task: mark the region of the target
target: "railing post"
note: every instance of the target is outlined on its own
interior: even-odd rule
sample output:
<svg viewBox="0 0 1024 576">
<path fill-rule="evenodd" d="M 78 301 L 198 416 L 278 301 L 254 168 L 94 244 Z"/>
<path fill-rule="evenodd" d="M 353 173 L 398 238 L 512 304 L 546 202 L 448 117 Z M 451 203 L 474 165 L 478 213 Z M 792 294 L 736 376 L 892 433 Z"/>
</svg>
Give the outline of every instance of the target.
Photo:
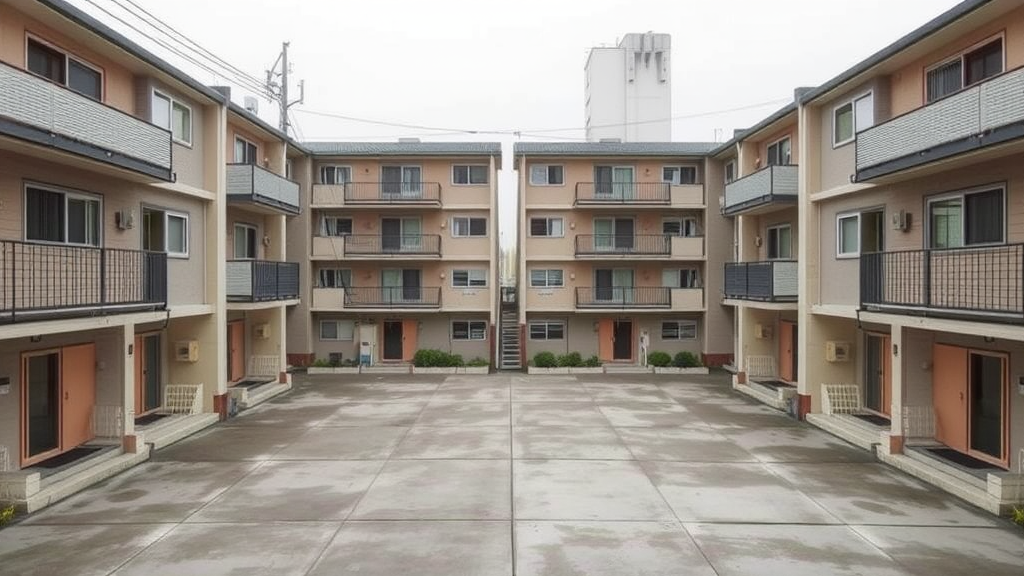
<svg viewBox="0 0 1024 576">
<path fill-rule="evenodd" d="M 100 267 L 99 271 L 100 289 L 100 303 L 103 307 L 106 303 L 106 248 L 100 248 Z"/>
<path fill-rule="evenodd" d="M 925 249 L 923 255 L 923 275 L 922 284 L 924 288 L 923 301 L 925 308 L 930 308 L 931 304 L 931 255 L 932 253 L 930 249 Z"/>
</svg>

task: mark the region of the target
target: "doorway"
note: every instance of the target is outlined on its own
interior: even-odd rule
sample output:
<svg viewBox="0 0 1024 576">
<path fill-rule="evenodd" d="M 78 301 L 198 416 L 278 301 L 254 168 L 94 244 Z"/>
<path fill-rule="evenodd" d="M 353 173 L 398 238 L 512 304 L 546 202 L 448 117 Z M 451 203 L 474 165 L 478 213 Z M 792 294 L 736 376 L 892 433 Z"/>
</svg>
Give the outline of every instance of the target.
<svg viewBox="0 0 1024 576">
<path fill-rule="evenodd" d="M 386 361 L 399 361 L 403 359 L 403 321 L 385 321 L 383 324 L 383 335 L 384 345 L 382 358 Z"/>
<path fill-rule="evenodd" d="M 594 250 L 604 252 L 631 252 L 634 247 L 634 234 L 635 224 L 633 218 L 599 218 L 594 220 Z"/>
<path fill-rule="evenodd" d="M 891 418 L 891 356 L 889 352 L 891 348 L 891 337 L 887 335 L 866 333 L 864 376 L 864 407 Z"/>
<path fill-rule="evenodd" d="M 49 350 L 22 354 L 22 372 L 21 376 L 22 398 L 21 460 L 24 467 L 72 449 L 94 438 L 92 419 L 96 396 L 95 344 L 90 343 Z"/>
<path fill-rule="evenodd" d="M 936 439 L 950 448 L 1006 468 L 1008 464 L 1008 360 L 1005 354 L 970 349 L 936 343 L 933 347 L 933 404 L 935 412 Z"/>
<path fill-rule="evenodd" d="M 135 361 L 135 411 L 137 416 L 153 411 L 161 407 L 162 401 L 161 370 L 161 340 L 159 334 L 136 335 L 134 347 Z"/>
<path fill-rule="evenodd" d="M 228 322 L 228 382 L 236 382 L 242 380 L 245 375 L 245 320 Z"/>
<path fill-rule="evenodd" d="M 796 345 L 798 341 L 798 329 L 796 323 L 787 321 L 780 321 L 779 356 L 779 377 L 785 381 L 794 382 L 798 380 L 798 346 Z"/>
<path fill-rule="evenodd" d="M 613 360 L 632 360 L 633 323 L 629 320 L 615 320 L 613 328 Z"/>
</svg>

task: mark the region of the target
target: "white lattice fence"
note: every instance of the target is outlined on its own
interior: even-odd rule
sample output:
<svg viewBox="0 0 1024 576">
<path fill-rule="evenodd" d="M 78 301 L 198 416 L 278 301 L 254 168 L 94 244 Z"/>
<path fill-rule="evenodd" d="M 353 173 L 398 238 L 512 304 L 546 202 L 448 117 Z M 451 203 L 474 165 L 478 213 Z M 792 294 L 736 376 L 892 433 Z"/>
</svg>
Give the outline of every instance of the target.
<svg viewBox="0 0 1024 576">
<path fill-rule="evenodd" d="M 172 414 L 194 415 L 202 412 L 203 396 L 203 384 L 173 384 L 165 386 L 164 394 L 163 411 Z"/>
<path fill-rule="evenodd" d="M 751 378 L 776 378 L 776 367 L 775 358 L 771 356 L 752 355 L 754 356 L 747 356 L 745 360 L 747 376 Z"/>
<path fill-rule="evenodd" d="M 110 438 L 119 438 L 123 435 L 124 425 L 124 412 L 121 406 L 101 405 L 96 405 L 93 411 L 93 432 L 97 437 Z"/>
<path fill-rule="evenodd" d="M 248 374 L 249 376 L 272 377 L 278 377 L 280 370 L 280 357 L 271 355 L 254 355 L 250 357 Z"/>
<path fill-rule="evenodd" d="M 859 386 L 846 384 L 822 384 L 822 412 L 825 414 L 850 414 L 859 412 L 862 408 L 861 390 Z"/>
<path fill-rule="evenodd" d="M 904 406 L 902 409 L 902 431 L 905 438 L 934 438 L 935 434 L 935 418 L 933 406 Z"/>
</svg>

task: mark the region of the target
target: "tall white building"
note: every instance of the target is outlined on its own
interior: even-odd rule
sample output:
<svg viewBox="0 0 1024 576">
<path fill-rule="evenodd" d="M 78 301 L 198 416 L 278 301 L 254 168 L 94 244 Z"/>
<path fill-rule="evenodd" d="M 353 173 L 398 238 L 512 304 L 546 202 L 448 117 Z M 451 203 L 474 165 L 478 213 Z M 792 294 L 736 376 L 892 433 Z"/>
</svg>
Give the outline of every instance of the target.
<svg viewBox="0 0 1024 576">
<path fill-rule="evenodd" d="M 671 35 L 647 32 L 626 34 L 616 47 L 596 47 L 591 49 L 585 67 L 585 93 L 586 137 L 589 142 L 604 139 L 618 139 L 623 142 L 671 142 L 671 88 L 670 65 Z"/>
</svg>

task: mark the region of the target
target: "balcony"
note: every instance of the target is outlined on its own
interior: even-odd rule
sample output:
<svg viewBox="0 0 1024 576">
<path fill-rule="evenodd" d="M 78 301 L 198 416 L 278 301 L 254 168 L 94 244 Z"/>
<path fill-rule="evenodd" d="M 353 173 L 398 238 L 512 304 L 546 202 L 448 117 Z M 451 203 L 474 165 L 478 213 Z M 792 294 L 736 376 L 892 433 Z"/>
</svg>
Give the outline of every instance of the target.
<svg viewBox="0 0 1024 576">
<path fill-rule="evenodd" d="M 704 238 L 700 236 L 683 237 L 657 234 L 659 235 L 576 235 L 575 240 L 575 255 L 580 258 L 589 259 L 619 259 L 634 258 L 695 260 L 704 258 Z"/>
<path fill-rule="evenodd" d="M 766 167 L 726 185 L 722 214 L 729 216 L 764 213 L 796 203 L 798 194 L 798 165 L 774 165 Z"/>
<path fill-rule="evenodd" d="M 576 287 L 576 308 L 605 309 L 640 309 L 644 308 L 661 309 L 670 309 L 672 304 L 672 289 L 665 287 Z"/>
<path fill-rule="evenodd" d="M 856 180 L 864 182 L 967 153 L 980 151 L 1024 137 L 1024 69 L 1017 69 L 998 76 L 875 126 L 858 134 L 856 144 Z"/>
<path fill-rule="evenodd" d="M 330 208 L 362 206 L 384 207 L 388 206 L 409 207 L 437 207 L 441 206 L 440 195 L 441 184 L 436 182 L 416 182 L 412 183 L 390 182 L 351 182 L 337 185 L 315 184 L 313 188 L 312 206 L 317 207 Z"/>
<path fill-rule="evenodd" d="M 167 256 L 163 253 L 119 249 L 79 247 L 47 244 L 35 244 L 16 241 L 0 241 L 0 323 L 24 322 L 81 316 L 93 316 L 165 309 L 167 302 Z"/>
<path fill-rule="evenodd" d="M 0 62 L 0 85 L 3 89 L 0 99 L 0 135 L 14 138 L 29 143 L 53 148 L 106 164 L 129 170 L 162 181 L 173 181 L 171 132 L 20 69 Z"/>
<path fill-rule="evenodd" d="M 232 302 L 266 302 L 286 300 L 294 300 L 299 298 L 299 263 L 253 260 L 229 260 L 226 264 L 226 277 L 227 299 Z"/>
<path fill-rule="evenodd" d="M 299 184 L 284 178 L 259 166 L 247 164 L 228 164 L 226 168 L 227 200 L 236 203 L 246 203 L 262 211 L 290 215 L 300 214 Z"/>
<path fill-rule="evenodd" d="M 661 205 L 669 205 L 671 201 L 671 184 L 659 182 L 627 182 L 623 183 L 591 182 L 578 182 L 575 187 L 575 205 L 584 206 L 615 206 L 644 204 Z"/>
<path fill-rule="evenodd" d="M 441 296 L 441 287 L 401 286 L 386 286 L 384 287 L 351 287 L 343 290 L 343 307 L 347 309 L 398 309 L 409 308 L 436 309 L 440 308 Z"/>
<path fill-rule="evenodd" d="M 725 263 L 725 295 L 727 299 L 749 300 L 767 302 L 796 302 L 798 298 L 798 261 L 788 260 L 779 260 L 775 261 Z"/>
<path fill-rule="evenodd" d="M 1020 324 L 1024 322 L 1024 243 L 999 246 L 916 250 L 863 254 L 860 260 L 860 300 L 862 309 L 905 315 L 929 316 Z"/>
<path fill-rule="evenodd" d="M 434 234 L 429 235 L 349 235 L 343 237 L 343 252 L 346 257 L 362 257 L 417 258 L 421 257 L 438 258 L 441 254 L 441 236 Z"/>
</svg>

